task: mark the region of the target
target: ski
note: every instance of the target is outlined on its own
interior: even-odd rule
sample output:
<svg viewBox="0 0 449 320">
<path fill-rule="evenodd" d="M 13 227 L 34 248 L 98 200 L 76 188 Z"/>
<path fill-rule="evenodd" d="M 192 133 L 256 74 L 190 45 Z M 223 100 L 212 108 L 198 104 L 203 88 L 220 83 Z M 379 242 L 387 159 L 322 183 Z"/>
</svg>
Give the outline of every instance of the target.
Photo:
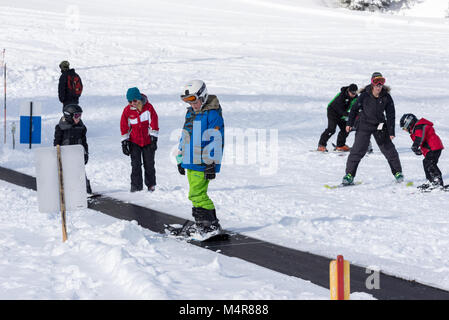
<svg viewBox="0 0 449 320">
<path fill-rule="evenodd" d="M 337 185 L 331 185 L 325 184 L 324 187 L 328 189 L 334 189 L 338 188 L 349 187 L 358 185 L 362 184 L 362 181 L 357 181 L 353 183 L 348 185 L 341 184 Z"/>
<path fill-rule="evenodd" d="M 441 192 L 439 191 L 445 192 L 449 191 L 449 185 L 445 185 L 445 186 L 433 188 L 425 188 L 425 189 L 417 187 L 417 190 L 421 193 L 426 193 L 437 192 Z"/>
<path fill-rule="evenodd" d="M 309 152 L 312 152 L 326 154 L 335 154 L 339 156 L 344 156 L 348 154 L 349 154 L 349 152 L 335 151 L 324 151 L 326 152 L 315 150 L 309 150 Z"/>
</svg>

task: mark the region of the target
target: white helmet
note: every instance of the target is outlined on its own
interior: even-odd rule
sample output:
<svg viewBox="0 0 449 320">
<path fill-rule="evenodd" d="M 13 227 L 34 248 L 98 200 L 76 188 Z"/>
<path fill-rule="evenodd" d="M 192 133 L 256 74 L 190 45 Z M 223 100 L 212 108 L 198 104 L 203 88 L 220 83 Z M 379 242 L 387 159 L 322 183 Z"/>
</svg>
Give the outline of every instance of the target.
<svg viewBox="0 0 449 320">
<path fill-rule="evenodd" d="M 190 80 L 184 87 L 182 92 L 181 99 L 185 102 L 194 102 L 198 99 L 200 100 L 203 105 L 207 100 L 208 96 L 208 94 L 206 84 L 201 80 Z"/>
</svg>

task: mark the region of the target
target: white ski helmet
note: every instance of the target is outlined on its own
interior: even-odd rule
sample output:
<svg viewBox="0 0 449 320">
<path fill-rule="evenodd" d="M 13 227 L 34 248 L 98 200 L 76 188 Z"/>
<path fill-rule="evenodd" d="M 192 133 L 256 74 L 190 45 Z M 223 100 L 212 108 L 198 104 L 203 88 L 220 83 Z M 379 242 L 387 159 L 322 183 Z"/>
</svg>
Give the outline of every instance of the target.
<svg viewBox="0 0 449 320">
<path fill-rule="evenodd" d="M 191 80 L 185 85 L 182 92 L 181 99 L 185 102 L 194 102 L 198 99 L 200 100 L 203 105 L 207 100 L 208 96 L 208 94 L 206 84 L 201 80 Z"/>
</svg>

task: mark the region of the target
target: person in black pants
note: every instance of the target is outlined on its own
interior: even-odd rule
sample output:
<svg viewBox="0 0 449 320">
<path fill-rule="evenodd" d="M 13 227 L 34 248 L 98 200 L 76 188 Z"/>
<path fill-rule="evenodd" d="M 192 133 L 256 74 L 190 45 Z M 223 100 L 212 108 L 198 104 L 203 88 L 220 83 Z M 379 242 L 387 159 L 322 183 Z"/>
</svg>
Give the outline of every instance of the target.
<svg viewBox="0 0 449 320">
<path fill-rule="evenodd" d="M 349 151 L 350 149 L 346 144 L 346 139 L 349 133 L 345 129 L 348 116 L 350 110 L 357 97 L 357 92 L 358 88 L 356 84 L 351 84 L 348 86 L 342 87 L 340 91 L 328 105 L 327 110 L 328 126 L 321 135 L 320 138 L 317 151 L 327 152 L 328 151 L 326 147 L 329 139 L 336 131 L 337 125 L 340 129 L 340 131 L 337 138 L 336 151 Z"/>
<path fill-rule="evenodd" d="M 132 168 L 131 175 L 131 187 L 130 191 L 134 192 L 143 190 L 143 181 L 150 192 L 154 191 L 156 186 L 155 163 L 155 152 L 157 148 L 158 133 L 159 129 L 158 124 L 158 116 L 153 106 L 148 100 L 147 96 L 141 93 L 137 87 L 133 87 L 128 89 L 126 96 L 129 104 L 124 108 L 120 122 L 120 126 L 122 137 L 122 152 L 127 156 L 131 156 L 131 164 Z M 144 181 L 142 178 L 142 162 L 144 167 Z"/>
<path fill-rule="evenodd" d="M 385 79 L 380 72 L 374 72 L 371 77 L 371 84 L 367 86 L 362 90 L 349 115 L 346 131 L 350 132 L 354 124 L 357 115 L 359 115 L 359 122 L 355 137 L 355 140 L 347 160 L 346 167 L 346 174 L 343 178 L 342 185 L 352 185 L 359 164 L 361 160 L 365 155 L 367 151 L 371 136 L 373 135 L 380 150 L 387 160 L 391 170 L 397 182 L 402 182 L 404 179 L 402 172 L 402 168 L 398 153 L 392 141 L 395 136 L 395 109 L 393 100 L 390 94 L 390 87 L 384 86 Z"/>
</svg>

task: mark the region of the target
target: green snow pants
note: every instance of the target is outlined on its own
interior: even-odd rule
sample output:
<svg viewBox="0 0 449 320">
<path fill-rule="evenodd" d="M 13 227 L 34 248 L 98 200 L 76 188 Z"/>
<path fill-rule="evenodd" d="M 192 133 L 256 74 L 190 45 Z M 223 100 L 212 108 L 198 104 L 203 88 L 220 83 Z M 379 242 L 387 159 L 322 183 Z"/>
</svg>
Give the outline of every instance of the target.
<svg viewBox="0 0 449 320">
<path fill-rule="evenodd" d="M 215 209 L 214 205 L 212 201 L 207 194 L 207 192 L 209 181 L 204 178 L 204 172 L 197 171 L 188 169 L 187 172 L 187 176 L 189 184 L 189 194 L 188 198 L 192 203 L 194 207 L 199 208 L 203 208 L 209 210 Z"/>
</svg>

